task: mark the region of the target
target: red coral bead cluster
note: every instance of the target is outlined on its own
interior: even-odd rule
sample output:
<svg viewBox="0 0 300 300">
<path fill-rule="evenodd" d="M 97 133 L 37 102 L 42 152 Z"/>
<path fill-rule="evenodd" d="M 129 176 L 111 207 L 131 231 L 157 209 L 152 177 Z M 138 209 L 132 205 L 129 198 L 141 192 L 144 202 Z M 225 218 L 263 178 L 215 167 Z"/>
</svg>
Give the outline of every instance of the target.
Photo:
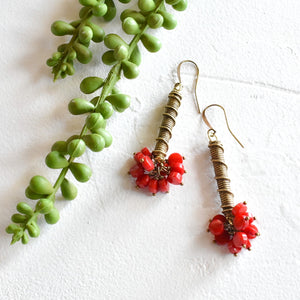
<svg viewBox="0 0 300 300">
<path fill-rule="evenodd" d="M 182 185 L 182 176 L 185 172 L 183 164 L 183 157 L 178 153 L 174 153 L 169 156 L 167 160 L 161 161 L 156 161 L 153 156 L 149 149 L 145 147 L 141 151 L 134 154 L 134 158 L 137 164 L 130 169 L 129 173 L 132 177 L 136 178 L 136 186 L 139 188 L 149 189 L 147 190 L 154 195 L 158 192 L 162 192 L 165 193 L 169 192 L 169 183 L 176 185 Z"/>
<path fill-rule="evenodd" d="M 220 245 L 227 245 L 228 250 L 235 255 L 241 251 L 243 247 L 251 251 L 251 246 L 250 239 L 256 238 L 259 234 L 257 227 L 252 223 L 255 219 L 251 213 L 247 211 L 247 207 L 245 202 L 237 204 L 232 210 L 233 217 L 232 222 L 228 221 L 225 216 L 220 214 L 215 216 L 209 223 L 208 231 L 212 233 L 215 237 L 215 242 Z"/>
</svg>

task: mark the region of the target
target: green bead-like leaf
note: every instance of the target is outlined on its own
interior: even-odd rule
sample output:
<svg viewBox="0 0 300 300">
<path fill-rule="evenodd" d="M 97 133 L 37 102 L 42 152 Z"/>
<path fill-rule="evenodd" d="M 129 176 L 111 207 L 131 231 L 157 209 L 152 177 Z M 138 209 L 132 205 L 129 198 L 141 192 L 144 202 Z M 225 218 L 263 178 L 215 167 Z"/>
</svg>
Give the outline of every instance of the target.
<svg viewBox="0 0 300 300">
<path fill-rule="evenodd" d="M 131 55 L 129 59 L 129 61 L 133 63 L 138 66 L 141 64 L 141 59 L 142 59 L 140 51 L 137 45 L 133 50 Z"/>
<path fill-rule="evenodd" d="M 44 177 L 39 175 L 35 175 L 30 181 L 29 188 L 30 186 L 31 191 L 32 191 L 37 194 L 43 195 L 47 195 L 52 193 L 54 191 L 53 187 L 49 181 Z"/>
<path fill-rule="evenodd" d="M 29 186 L 28 186 L 25 191 L 25 196 L 28 198 L 32 200 L 36 200 L 42 198 L 43 196 L 47 196 L 46 195 L 40 194 L 38 194 L 32 191 Z"/>
<path fill-rule="evenodd" d="M 86 146 L 85 145 L 84 141 L 81 139 L 74 139 L 69 143 L 67 148 L 68 152 L 71 157 L 80 157 L 85 151 Z"/>
<path fill-rule="evenodd" d="M 128 48 L 128 45 L 119 35 L 115 34 L 109 34 L 105 36 L 104 40 L 104 44 L 105 44 L 107 48 L 111 49 L 115 49 L 117 46 L 122 45 Z"/>
<path fill-rule="evenodd" d="M 22 238 L 22 244 L 27 244 L 29 241 L 29 235 L 28 237 L 27 233 L 24 232 Z"/>
<path fill-rule="evenodd" d="M 150 35 L 145 33 L 145 34 L 142 35 L 141 40 L 146 49 L 150 52 L 155 52 L 159 51 L 162 45 L 160 40 L 154 36 Z"/>
<path fill-rule="evenodd" d="M 106 130 L 101 128 L 99 128 L 99 130 L 98 128 L 96 132 L 99 136 L 100 135 L 104 138 L 105 144 L 105 148 L 109 147 L 112 143 L 113 139 L 111 134 Z"/>
<path fill-rule="evenodd" d="M 92 30 L 93 32 L 93 36 L 92 41 L 96 43 L 102 42 L 104 40 L 105 34 L 104 30 L 99 26 L 91 22 L 89 22 L 88 25 Z"/>
<path fill-rule="evenodd" d="M 89 130 L 90 129 L 92 131 L 98 129 L 98 128 L 102 128 L 104 120 L 103 116 L 99 113 L 93 113 L 89 115 L 86 120 L 86 124 Z"/>
<path fill-rule="evenodd" d="M 127 17 L 122 23 L 122 27 L 125 33 L 132 35 L 134 35 L 140 32 L 141 30 L 139 25 L 134 18 L 130 17 Z"/>
<path fill-rule="evenodd" d="M 69 164 L 68 160 L 60 153 L 57 151 L 51 151 L 46 157 L 45 162 L 48 167 L 54 169 L 59 169 L 67 167 Z"/>
<path fill-rule="evenodd" d="M 58 141 L 54 143 L 51 148 L 51 151 L 57 151 L 63 155 L 66 155 L 67 153 L 67 143 L 64 141 Z"/>
<path fill-rule="evenodd" d="M 51 30 L 53 34 L 59 36 L 68 35 L 72 35 L 74 32 L 75 28 L 71 25 L 63 21 L 55 21 L 51 26 Z"/>
<path fill-rule="evenodd" d="M 150 27 L 154 29 L 161 27 L 164 21 L 164 19 L 161 14 L 155 13 L 152 14 L 148 17 L 147 22 L 149 26 Z"/>
<path fill-rule="evenodd" d="M 78 37 L 80 42 L 85 43 L 89 42 L 92 38 L 93 37 L 93 33 L 92 29 L 88 26 L 82 26 L 84 27 L 80 28 Z"/>
<path fill-rule="evenodd" d="M 12 241 L 11 240 L 11 245 L 15 243 L 21 239 L 23 235 L 23 230 L 21 230 L 13 234 Z"/>
<path fill-rule="evenodd" d="M 80 138 L 80 136 L 78 135 L 73 135 L 67 139 L 66 144 L 68 145 L 72 140 Z"/>
<path fill-rule="evenodd" d="M 128 48 L 123 45 L 121 45 L 117 46 L 114 50 L 114 56 L 116 60 L 121 61 L 122 61 L 128 58 Z"/>
<path fill-rule="evenodd" d="M 112 104 L 115 108 L 124 109 L 128 108 L 130 105 L 130 96 L 123 94 L 112 94 L 107 97 L 106 100 Z"/>
<path fill-rule="evenodd" d="M 106 21 L 111 21 L 116 15 L 116 8 L 114 3 L 113 0 L 105 0 L 105 4 L 107 5 L 107 13 L 103 16 Z"/>
<path fill-rule="evenodd" d="M 138 0 L 138 7 L 139 7 L 141 11 L 146 12 L 147 12 L 151 11 L 155 9 L 155 2 L 152 0 Z"/>
<path fill-rule="evenodd" d="M 47 198 L 42 198 L 44 199 L 40 199 L 36 205 L 36 211 L 37 211 L 42 214 L 46 214 L 50 212 L 53 208 L 53 201 Z"/>
<path fill-rule="evenodd" d="M 104 102 L 100 104 L 97 108 L 97 112 L 100 112 L 104 119 L 107 119 L 111 117 L 114 111 L 113 107 L 110 102 L 105 101 Z"/>
<path fill-rule="evenodd" d="M 178 11 L 182 11 L 186 10 L 186 9 L 188 5 L 188 1 L 186 0 L 180 0 L 177 4 L 173 5 L 173 8 Z"/>
<path fill-rule="evenodd" d="M 27 221 L 28 217 L 26 215 L 18 214 L 13 214 L 11 218 L 11 221 L 15 223 L 25 223 Z"/>
<path fill-rule="evenodd" d="M 92 10 L 93 15 L 98 17 L 102 17 L 103 16 L 107 13 L 108 9 L 107 5 L 104 3 L 102 4 L 101 4 L 97 6 L 95 6 Z"/>
<path fill-rule="evenodd" d="M 40 230 L 38 226 L 35 222 L 30 223 L 32 224 L 27 224 L 26 227 L 30 236 L 34 238 L 39 236 L 40 232 Z"/>
<path fill-rule="evenodd" d="M 22 230 L 21 229 L 20 226 L 13 223 L 14 224 L 10 224 L 6 229 L 6 232 L 9 234 L 13 234 L 18 232 Z"/>
<path fill-rule="evenodd" d="M 55 224 L 59 221 L 60 217 L 59 212 L 56 208 L 53 208 L 49 213 L 44 215 L 45 221 L 49 224 Z"/>
<path fill-rule="evenodd" d="M 88 6 L 91 7 L 95 6 L 99 4 L 97 0 L 79 0 L 80 4 L 84 6 Z"/>
<path fill-rule="evenodd" d="M 122 62 L 122 66 L 123 72 L 125 77 L 129 79 L 133 79 L 137 77 L 139 74 L 139 70 L 138 66 L 133 63 L 129 61 L 124 61 Z"/>
<path fill-rule="evenodd" d="M 65 177 L 62 183 L 60 189 L 61 187 L 62 196 L 67 200 L 74 200 L 77 196 L 77 189 L 75 185 L 67 179 Z"/>
<path fill-rule="evenodd" d="M 92 172 L 90 168 L 86 165 L 81 163 L 71 163 L 70 165 L 70 169 L 75 178 L 80 182 L 85 182 L 89 180 L 92 174 Z"/>
<path fill-rule="evenodd" d="M 175 17 L 171 14 L 166 11 L 165 11 L 162 10 L 158 12 L 163 16 L 164 20 L 163 25 L 163 27 L 168 30 L 170 30 L 174 29 L 177 25 L 177 21 Z"/>
<path fill-rule="evenodd" d="M 138 24 L 144 24 L 146 21 L 146 19 L 144 15 L 134 10 L 128 9 L 126 9 L 121 13 L 120 18 L 122 22 L 127 18 L 130 17 L 134 19 Z"/>
<path fill-rule="evenodd" d="M 24 202 L 20 202 L 19 204 L 18 202 L 16 209 L 17 207 L 17 211 L 26 215 L 31 216 L 32 216 L 33 212 L 32 208 L 26 203 Z"/>
<path fill-rule="evenodd" d="M 93 104 L 88 101 L 84 99 L 78 98 L 74 98 L 76 99 L 72 99 L 69 103 L 68 108 L 71 114 L 76 115 L 84 114 L 90 112 L 92 112 L 95 108 Z"/>
<path fill-rule="evenodd" d="M 97 152 L 102 151 L 106 145 L 105 140 L 101 135 L 97 134 L 91 134 L 89 135 L 85 135 L 83 138 L 88 148 L 89 147 L 92 151 Z"/>
<path fill-rule="evenodd" d="M 102 60 L 104 64 L 109 65 L 114 65 L 117 61 L 114 56 L 114 51 L 112 50 L 110 50 L 106 52 L 102 55 Z"/>
<path fill-rule="evenodd" d="M 76 52 L 77 56 L 77 59 L 80 63 L 85 64 L 89 63 L 91 61 L 92 57 L 92 52 L 85 46 L 79 43 L 75 43 L 73 47 Z"/>
<path fill-rule="evenodd" d="M 88 77 L 84 79 L 83 79 L 80 85 L 80 89 L 83 93 L 88 94 L 90 94 L 94 92 L 99 89 L 99 88 L 103 86 L 104 82 L 105 81 L 101 78 L 93 76 L 89 77 Z"/>
</svg>

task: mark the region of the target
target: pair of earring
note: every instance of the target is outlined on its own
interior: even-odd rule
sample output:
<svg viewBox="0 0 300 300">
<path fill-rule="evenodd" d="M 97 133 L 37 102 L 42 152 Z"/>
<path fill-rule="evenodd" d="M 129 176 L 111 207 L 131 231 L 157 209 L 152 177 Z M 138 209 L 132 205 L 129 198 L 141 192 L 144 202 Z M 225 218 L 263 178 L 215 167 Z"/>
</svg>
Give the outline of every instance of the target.
<svg viewBox="0 0 300 300">
<path fill-rule="evenodd" d="M 197 71 L 194 85 L 195 97 L 198 112 L 200 113 L 200 109 L 196 92 L 199 73 L 199 69 L 196 63 L 190 60 L 184 60 L 178 65 L 177 72 L 179 82 L 175 84 L 173 90 L 169 93 L 167 105 L 165 107 L 161 124 L 155 147 L 152 152 L 146 147 L 139 152 L 133 154 L 136 165 L 131 168 L 129 173 L 135 180 L 137 188 L 146 189 L 154 195 L 159 192 L 168 193 L 170 184 L 179 185 L 183 185 L 182 178 L 185 172 L 183 163 L 184 157 L 178 153 L 173 153 L 166 159 L 168 148 L 168 144 L 172 136 L 172 130 L 176 123 L 176 119 L 182 98 L 181 91 L 183 87 L 181 82 L 180 69 L 183 63 L 193 63 Z M 259 234 L 257 227 L 253 224 L 255 218 L 247 209 L 246 202 L 239 203 L 234 205 L 234 197 L 230 187 L 230 180 L 227 173 L 228 168 L 224 159 L 224 148 L 222 144 L 218 139 L 216 135 L 216 131 L 209 122 L 206 116 L 207 109 L 214 107 L 218 107 L 223 110 L 227 127 L 231 134 L 242 147 L 243 146 L 230 129 L 225 109 L 220 104 L 211 104 L 204 109 L 202 113 L 203 120 L 209 129 L 207 133 L 209 142 L 208 145 L 214 170 L 221 202 L 222 213 L 215 216 L 209 220 L 208 232 L 211 232 L 214 236 L 214 242 L 220 245 L 227 245 L 229 252 L 237 255 L 244 248 L 251 250 L 251 244 L 250 239 L 256 238 Z"/>
</svg>

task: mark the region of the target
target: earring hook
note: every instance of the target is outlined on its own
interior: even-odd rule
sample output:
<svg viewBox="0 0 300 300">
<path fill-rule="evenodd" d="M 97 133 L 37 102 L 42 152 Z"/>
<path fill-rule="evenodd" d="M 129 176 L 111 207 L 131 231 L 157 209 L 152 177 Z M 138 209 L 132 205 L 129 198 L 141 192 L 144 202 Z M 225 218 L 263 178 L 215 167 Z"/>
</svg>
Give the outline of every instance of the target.
<svg viewBox="0 0 300 300">
<path fill-rule="evenodd" d="M 227 127 L 229 131 L 234 138 L 240 145 L 243 149 L 244 148 L 243 144 L 239 141 L 237 137 L 234 135 L 229 126 L 228 119 L 224 107 L 218 104 L 212 104 L 208 106 L 203 110 L 202 115 L 204 121 L 209 128 L 209 130 L 213 132 L 214 135 L 216 131 L 213 128 L 207 119 L 206 115 L 205 114 L 206 110 L 211 107 L 215 106 L 221 108 L 223 110 Z"/>
<path fill-rule="evenodd" d="M 177 70 L 177 73 L 180 85 L 181 83 L 181 76 L 180 72 L 182 64 L 186 63 L 190 63 L 194 64 L 194 65 L 196 69 L 196 74 L 194 82 L 194 93 L 195 101 L 198 113 L 202 113 L 200 112 L 200 108 L 197 96 L 197 86 L 199 75 L 199 69 L 197 65 L 194 61 L 190 60 L 185 60 L 179 63 Z"/>
</svg>

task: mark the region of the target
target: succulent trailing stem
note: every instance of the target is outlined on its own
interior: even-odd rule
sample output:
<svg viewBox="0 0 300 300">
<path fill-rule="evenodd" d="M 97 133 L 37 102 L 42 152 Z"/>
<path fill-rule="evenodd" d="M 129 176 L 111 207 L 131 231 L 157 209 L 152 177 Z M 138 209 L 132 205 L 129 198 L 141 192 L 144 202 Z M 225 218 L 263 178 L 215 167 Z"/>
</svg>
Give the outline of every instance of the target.
<svg viewBox="0 0 300 300">
<path fill-rule="evenodd" d="M 104 63 L 113 66 L 105 79 L 97 77 L 87 77 L 80 84 L 81 91 L 86 94 L 90 94 L 102 88 L 100 95 L 88 101 L 81 98 L 72 99 L 68 106 L 70 113 L 74 115 L 87 114 L 85 123 L 79 135 L 72 136 L 66 141 L 57 141 L 52 147 L 45 160 L 47 167 L 55 169 L 61 169 L 59 176 L 53 186 L 45 177 L 37 175 L 31 179 L 25 193 L 27 198 L 38 201 L 34 210 L 25 202 L 18 203 L 17 208 L 19 213 L 12 216 L 13 223 L 6 228 L 7 233 L 13 234 L 12 244 L 20 240 L 25 244 L 29 242 L 28 232 L 31 237 L 39 237 L 39 228 L 37 224 L 38 215 L 43 214 L 47 223 L 54 224 L 59 220 L 59 212 L 54 206 L 56 194 L 60 187 L 63 197 L 67 200 L 74 200 L 77 195 L 77 187 L 65 178 L 69 170 L 78 181 L 83 182 L 88 181 L 91 175 L 91 169 L 84 164 L 74 162 L 79 157 L 85 152 L 86 146 L 96 153 L 111 145 L 112 138 L 109 132 L 105 130 L 106 120 L 111 117 L 114 111 L 122 112 L 130 106 L 130 97 L 119 92 L 115 87 L 116 83 L 120 80 L 122 74 L 129 79 L 137 78 L 139 72 L 138 67 L 141 59 L 138 44 L 141 40 L 147 51 L 156 52 L 161 48 L 161 43 L 157 38 L 146 33 L 148 28 L 157 28 L 161 26 L 172 30 L 176 25 L 172 15 L 166 12 L 164 3 L 171 4 L 176 10 L 183 10 L 182 7 L 186 7 L 186 0 L 137 0 L 141 12 L 125 10 L 121 16 L 124 31 L 134 36 L 128 45 L 122 38 L 115 34 L 109 34 L 103 37 L 105 45 L 110 49 L 101 57 Z M 91 57 L 84 40 L 85 35 L 91 41 L 95 33 L 88 35 L 91 30 L 84 27 L 96 28 L 90 21 L 91 15 L 102 15 L 106 20 L 110 20 L 115 14 L 114 4 L 112 0 L 78 0 L 85 7 L 81 10 L 85 13 L 80 15 L 81 19 L 70 24 L 58 20 L 52 30 L 59 35 L 72 34 L 73 36 L 69 43 L 59 54 L 55 53 L 48 63 L 53 67 L 55 78 L 66 76 L 67 68 L 60 68 L 65 64 L 73 65 L 70 60 L 70 52 L 74 53 L 72 59 L 76 57 L 83 63 L 87 63 Z M 108 10 L 106 14 L 102 12 L 104 5 Z M 123 3 L 128 3 L 128 0 L 118 0 Z M 86 33 L 82 32 L 82 28 L 86 29 Z M 157 25 L 157 20 L 161 22 Z M 67 160 L 66 155 L 70 155 Z"/>
</svg>

